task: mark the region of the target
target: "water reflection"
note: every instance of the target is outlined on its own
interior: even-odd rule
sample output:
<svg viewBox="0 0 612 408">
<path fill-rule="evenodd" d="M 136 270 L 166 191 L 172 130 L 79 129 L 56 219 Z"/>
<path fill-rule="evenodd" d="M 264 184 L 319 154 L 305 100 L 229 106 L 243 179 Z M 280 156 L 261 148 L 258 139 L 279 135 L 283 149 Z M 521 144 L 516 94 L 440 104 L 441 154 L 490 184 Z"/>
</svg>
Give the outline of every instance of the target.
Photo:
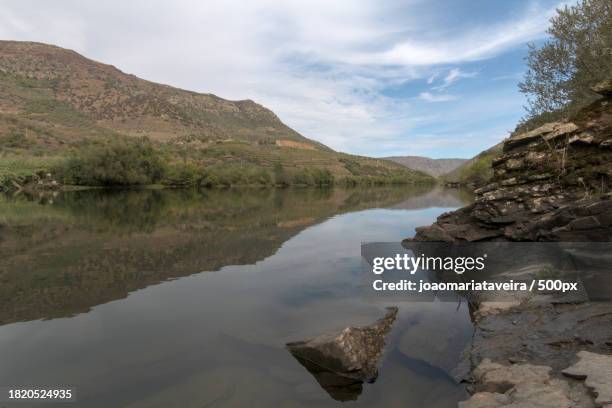
<svg viewBox="0 0 612 408">
<path fill-rule="evenodd" d="M 362 393 L 363 389 L 363 382 L 355 379 L 338 374 L 308 360 L 294 356 L 299 363 L 314 377 L 317 382 L 334 400 L 342 402 L 349 401 L 356 401 Z"/>
<path fill-rule="evenodd" d="M 54 198 L 51 205 L 48 197 L 13 199 L 4 198 L 0 203 L 0 324 L 19 321 L 67 316 L 86 311 L 92 306 L 124 297 L 130 292 L 154 283 L 203 271 L 215 271 L 224 266 L 251 264 L 271 255 L 288 239 L 302 230 L 335 214 L 367 208 L 393 205 L 422 190 L 388 189 L 346 190 L 342 189 L 260 190 L 251 189 L 223 191 L 148 190 L 134 191 L 86 191 L 66 193 Z"/>
</svg>

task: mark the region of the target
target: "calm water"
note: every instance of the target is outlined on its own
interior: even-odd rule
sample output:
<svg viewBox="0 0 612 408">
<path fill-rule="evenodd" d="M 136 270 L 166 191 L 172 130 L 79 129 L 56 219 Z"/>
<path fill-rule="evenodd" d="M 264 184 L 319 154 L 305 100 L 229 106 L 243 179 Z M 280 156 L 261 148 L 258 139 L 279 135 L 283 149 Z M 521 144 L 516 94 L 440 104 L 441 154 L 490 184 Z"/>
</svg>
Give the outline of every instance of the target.
<svg viewBox="0 0 612 408">
<path fill-rule="evenodd" d="M 60 406 L 97 407 L 322 407 L 339 405 L 285 349 L 285 342 L 300 340 L 353 325 L 369 324 L 384 315 L 384 307 L 393 304 L 400 308 L 383 357 L 377 382 L 365 385 L 357 401 L 344 404 L 369 407 L 454 406 L 467 395 L 448 375 L 472 332 L 466 307 L 450 303 L 413 303 L 362 295 L 360 243 L 367 241 L 398 241 L 414 233 L 414 227 L 431 223 L 439 214 L 463 205 L 468 199 L 456 191 L 395 189 L 264 190 L 196 192 L 170 191 L 76 192 L 41 198 L 0 198 L 0 386 L 27 385 L 37 386 L 66 385 L 77 388 L 77 402 Z"/>
</svg>

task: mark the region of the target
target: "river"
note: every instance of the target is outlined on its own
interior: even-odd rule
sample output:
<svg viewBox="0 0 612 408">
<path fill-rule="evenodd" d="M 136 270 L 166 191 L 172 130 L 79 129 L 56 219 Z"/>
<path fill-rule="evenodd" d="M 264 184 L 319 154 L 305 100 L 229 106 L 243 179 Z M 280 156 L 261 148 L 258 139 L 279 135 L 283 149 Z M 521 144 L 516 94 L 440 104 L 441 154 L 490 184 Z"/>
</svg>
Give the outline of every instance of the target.
<svg viewBox="0 0 612 408">
<path fill-rule="evenodd" d="M 415 227 L 429 224 L 440 214 L 466 204 L 471 198 L 460 191 L 422 188 L 373 188 L 365 189 L 317 189 L 196 191 L 162 190 L 69 192 L 37 197 L 0 197 L 0 386 L 69 386 L 76 390 L 76 403 L 56 406 L 101 407 L 331 407 L 340 405 L 285 348 L 285 343 L 339 330 L 347 326 L 369 324 L 382 316 L 390 299 L 362 295 L 360 243 L 376 241 L 398 242 L 414 233 Z M 411 302 L 393 299 L 400 312 L 389 336 L 376 383 L 366 384 L 349 405 L 369 407 L 453 407 L 468 396 L 463 388 L 449 374 L 473 330 L 465 304 Z"/>
</svg>

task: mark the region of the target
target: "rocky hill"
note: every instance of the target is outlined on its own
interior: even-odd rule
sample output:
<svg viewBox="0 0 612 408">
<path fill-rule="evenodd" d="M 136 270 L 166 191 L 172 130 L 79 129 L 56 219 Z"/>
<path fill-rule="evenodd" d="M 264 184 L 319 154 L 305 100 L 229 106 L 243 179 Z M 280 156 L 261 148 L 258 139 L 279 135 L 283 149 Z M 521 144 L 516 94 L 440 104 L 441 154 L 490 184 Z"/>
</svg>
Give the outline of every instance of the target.
<svg viewBox="0 0 612 408">
<path fill-rule="evenodd" d="M 431 177 L 385 160 L 343 154 L 305 137 L 287 126 L 270 110 L 250 100 L 230 101 L 211 94 L 197 93 L 147 81 L 125 73 L 114 67 L 88 59 L 73 51 L 50 45 L 28 42 L 0 41 L 0 189 L 28 183 L 47 185 L 54 180 L 41 179 L 37 174 L 64 174 L 60 183 L 108 185 L 114 183 L 106 181 L 97 182 L 83 170 L 91 158 L 106 154 L 102 149 L 127 152 L 125 156 L 138 156 L 137 150 L 153 149 L 157 162 L 163 162 L 168 172 L 154 180 L 144 176 L 149 182 L 175 185 L 196 184 L 207 178 L 207 184 L 313 184 L 320 180 L 346 180 L 350 183 L 404 182 L 408 183 L 433 182 Z M 72 157 L 85 157 L 80 163 L 65 164 Z M 103 171 L 113 179 L 113 168 Z M 126 159 L 125 167 L 130 165 L 130 159 Z M 120 147 L 108 147 L 112 142 Z M 140 145 L 132 149 L 137 140 Z"/>
<path fill-rule="evenodd" d="M 0 114 L 14 113 L 30 114 L 32 119 L 46 120 L 60 111 L 66 116 L 74 115 L 76 119 L 80 114 L 93 121 L 97 126 L 131 135 L 146 135 L 154 139 L 164 141 L 189 136 L 204 140 L 237 139 L 259 141 L 291 140 L 320 148 L 325 147 L 302 136 L 282 123 L 273 112 L 250 100 L 229 101 L 210 94 L 201 94 L 147 81 L 125 73 L 112 66 L 90 60 L 73 51 L 50 45 L 28 42 L 0 41 L 0 71 L 1 75 Z"/>
<path fill-rule="evenodd" d="M 467 161 L 467 159 L 456 158 L 434 159 L 418 156 L 392 156 L 382 158 L 402 165 L 410 169 L 420 171 L 433 176 L 437 177 L 452 171 Z"/>
</svg>

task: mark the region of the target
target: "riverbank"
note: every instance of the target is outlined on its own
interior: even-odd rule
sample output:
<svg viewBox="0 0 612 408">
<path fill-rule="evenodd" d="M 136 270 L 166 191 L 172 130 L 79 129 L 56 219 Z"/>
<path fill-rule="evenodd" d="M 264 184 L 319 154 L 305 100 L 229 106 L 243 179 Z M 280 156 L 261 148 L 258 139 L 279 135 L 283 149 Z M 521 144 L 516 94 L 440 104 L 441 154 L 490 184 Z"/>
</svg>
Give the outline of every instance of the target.
<svg viewBox="0 0 612 408">
<path fill-rule="evenodd" d="M 364 169 L 352 169 L 350 173 L 338 173 L 323 167 L 284 167 L 280 165 L 269 167 L 252 164 L 219 163 L 212 166 L 159 163 L 152 170 L 150 161 L 146 160 L 141 162 L 121 159 L 110 154 L 101 164 L 99 158 L 91 157 L 67 159 L 30 160 L 16 156 L 9 160 L 0 158 L 0 192 L 17 191 L 36 191 L 71 190 L 83 188 L 189 188 L 272 187 L 328 187 L 334 185 L 350 187 L 361 186 L 418 185 L 436 185 L 438 180 L 430 176 L 407 169 L 371 166 Z M 134 146 L 130 149 L 138 150 L 139 146 Z"/>
<path fill-rule="evenodd" d="M 475 202 L 468 206 L 440 216 L 432 226 L 418 228 L 413 241 L 550 241 L 583 242 L 612 241 L 612 87 L 609 81 L 595 88 L 602 97 L 566 122 L 550 123 L 532 131 L 512 136 L 505 141 L 501 156 L 493 161 L 493 178 L 489 184 L 477 190 Z M 516 302 L 475 304 L 471 307 L 474 335 L 464 354 L 464 362 L 457 374 L 458 379 L 468 384 L 472 397 L 459 405 L 465 408 L 518 406 L 565 407 L 596 407 L 612 404 L 612 302 L 569 299 L 563 300 L 534 296 Z M 586 262 L 609 262 L 605 254 L 584 254 Z M 612 281 L 606 277 L 599 285 L 610 288 Z"/>
<path fill-rule="evenodd" d="M 344 188 L 397 186 L 434 187 L 437 183 L 432 179 L 416 180 L 391 177 L 373 177 L 343 178 L 336 181 L 332 175 L 326 182 L 315 182 L 275 183 L 271 181 L 267 183 L 253 183 L 233 182 L 210 184 L 195 183 L 145 184 L 119 185 L 85 185 L 63 184 L 57 181 L 51 173 L 41 171 L 34 174 L 30 173 L 25 175 L 7 174 L 0 176 L 0 193 L 18 193 L 22 192 L 33 193 L 45 193 L 57 191 L 73 191 L 99 189 L 190 189 L 194 188 L 217 189 L 242 188 L 264 189 L 273 188 L 329 188 L 336 186 Z"/>
</svg>

